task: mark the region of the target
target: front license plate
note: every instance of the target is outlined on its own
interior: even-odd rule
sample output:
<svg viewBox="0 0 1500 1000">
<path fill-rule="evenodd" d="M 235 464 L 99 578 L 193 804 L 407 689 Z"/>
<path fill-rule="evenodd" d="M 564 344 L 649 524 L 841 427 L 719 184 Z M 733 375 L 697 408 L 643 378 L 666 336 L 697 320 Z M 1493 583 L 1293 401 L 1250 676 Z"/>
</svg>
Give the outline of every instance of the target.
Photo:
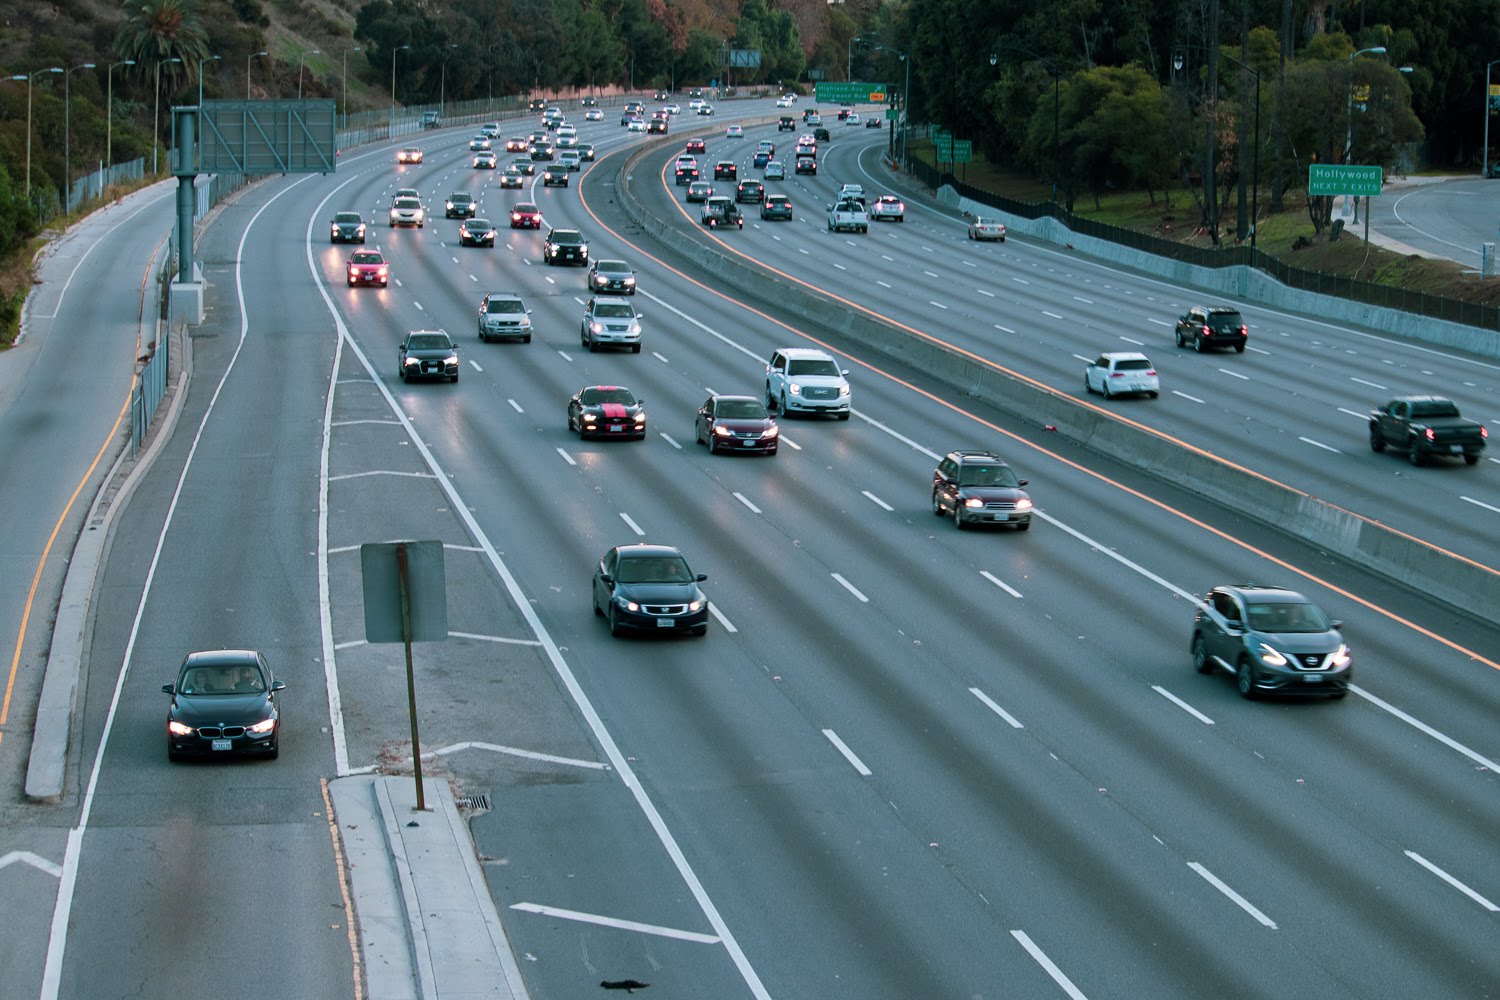
<svg viewBox="0 0 1500 1000">
<path fill-rule="evenodd" d="M 745 440 L 741 442 L 742 446 L 747 447 L 754 447 L 758 445 L 759 441 L 749 440 Z"/>
<path fill-rule="evenodd" d="M 1008 513 L 995 513 L 991 515 L 992 520 L 999 521 L 1007 521 L 1009 517 Z"/>
<path fill-rule="evenodd" d="M 211 750 L 216 751 L 227 751 L 231 749 L 231 741 L 227 739 L 214 739 L 211 744 Z"/>
<path fill-rule="evenodd" d="M 658 627 L 670 628 L 675 626 L 675 619 L 659 618 L 656 621 Z"/>
<path fill-rule="evenodd" d="M 1321 676 L 1317 675 L 1304 675 L 1304 683 L 1320 683 L 1325 679 Z"/>
<path fill-rule="evenodd" d="M 610 433 L 622 433 L 624 429 L 623 425 L 610 425 L 608 429 Z"/>
</svg>

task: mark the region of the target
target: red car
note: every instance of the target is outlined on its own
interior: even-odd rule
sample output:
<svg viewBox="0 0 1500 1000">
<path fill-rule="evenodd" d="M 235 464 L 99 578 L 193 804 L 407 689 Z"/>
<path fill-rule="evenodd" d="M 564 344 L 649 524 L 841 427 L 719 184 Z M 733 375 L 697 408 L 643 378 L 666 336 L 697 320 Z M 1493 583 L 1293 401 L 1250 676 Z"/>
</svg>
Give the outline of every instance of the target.
<svg viewBox="0 0 1500 1000">
<path fill-rule="evenodd" d="M 779 431 L 776 421 L 767 411 L 761 400 L 748 396 L 713 395 L 699 408 L 695 424 L 696 442 L 706 444 L 711 454 L 723 450 L 735 452 L 776 455 Z"/>
<path fill-rule="evenodd" d="M 530 228 L 535 229 L 540 229 L 542 218 L 542 213 L 536 205 L 531 203 L 518 203 L 513 207 L 510 217 L 510 227 L 514 229 Z"/>
<path fill-rule="evenodd" d="M 700 138 L 693 138 L 686 141 L 685 152 L 689 154 L 704 154 L 706 151 L 706 145 L 704 140 Z"/>
<path fill-rule="evenodd" d="M 352 287 L 358 285 L 377 285 L 384 288 L 388 285 L 388 265 L 382 254 L 377 250 L 362 250 L 354 253 L 347 262 L 347 286 Z"/>
</svg>

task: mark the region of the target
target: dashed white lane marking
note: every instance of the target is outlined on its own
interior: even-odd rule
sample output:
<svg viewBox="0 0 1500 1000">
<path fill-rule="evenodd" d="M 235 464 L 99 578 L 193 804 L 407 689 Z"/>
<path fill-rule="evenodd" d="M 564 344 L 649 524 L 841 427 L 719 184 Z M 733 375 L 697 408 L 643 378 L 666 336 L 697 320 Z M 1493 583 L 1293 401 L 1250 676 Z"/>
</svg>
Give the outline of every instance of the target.
<svg viewBox="0 0 1500 1000">
<path fill-rule="evenodd" d="M 861 493 L 867 498 L 889 513 L 895 509 L 893 507 L 869 491 L 866 490 Z"/>
<path fill-rule="evenodd" d="M 1196 403 L 1202 404 L 1206 401 L 1197 397 L 1175 390 L 1174 389 L 1172 394 Z"/>
<path fill-rule="evenodd" d="M 1500 508 L 1467 496 L 1461 495 L 1460 499 L 1470 503 L 1481 507 L 1496 513 L 1500 513 Z"/>
<path fill-rule="evenodd" d="M 718 608 L 714 602 L 709 602 L 709 611 L 717 620 L 725 631 L 731 633 L 736 633 L 737 630 L 727 618 Z"/>
<path fill-rule="evenodd" d="M 1224 374 L 1243 380 L 1248 381 L 1250 380 L 1249 376 L 1226 369 L 1220 368 L 1219 371 Z"/>
<path fill-rule="evenodd" d="M 1350 377 L 1350 381 L 1373 388 L 1378 389 L 1383 391 L 1387 391 L 1387 386 L 1377 383 L 1355 377 Z"/>
<path fill-rule="evenodd" d="M 644 530 L 625 512 L 620 512 L 620 516 L 629 528 L 638 536 L 645 536 Z"/>
<path fill-rule="evenodd" d="M 981 575 L 995 585 L 1005 591 L 1013 597 L 1018 598 L 1024 597 L 1020 592 L 995 576 L 986 570 L 981 570 Z"/>
<path fill-rule="evenodd" d="M 1327 451 L 1339 454 L 1342 453 L 1340 449 L 1327 445 L 1307 437 L 1299 436 L 1298 440 Z"/>
<path fill-rule="evenodd" d="M 507 403 L 518 413 L 524 413 L 524 411 L 520 404 L 515 399 L 507 399 Z"/>
<path fill-rule="evenodd" d="M 840 574 L 835 572 L 831 574 L 832 578 L 842 586 L 862 603 L 868 603 L 869 599 Z"/>
<path fill-rule="evenodd" d="M 1039 964 L 1067 995 L 1072 1000 L 1087 1000 L 1086 995 L 1082 993 L 1062 971 L 1029 937 L 1023 930 L 1014 929 L 1009 932 L 1035 961 Z"/>
<path fill-rule="evenodd" d="M 1500 907 L 1483 896 L 1420 855 L 1410 850 L 1404 850 L 1403 853 L 1417 863 L 1478 903 L 1490 912 L 1500 911 Z"/>
<path fill-rule="evenodd" d="M 968 690 L 980 701 L 1014 728 L 1019 729 L 1025 728 L 1023 724 L 978 688 L 972 687 Z"/>
<path fill-rule="evenodd" d="M 1273 930 L 1277 929 L 1277 924 L 1266 915 L 1202 865 L 1196 862 L 1191 862 L 1187 865 L 1242 909 L 1263 925 Z"/>
<path fill-rule="evenodd" d="M 577 463 L 565 449 L 559 447 L 554 450 L 571 466 L 576 466 Z"/>
<path fill-rule="evenodd" d="M 760 514 L 763 512 L 756 505 L 741 493 L 736 491 L 731 494 L 751 511 L 756 514 Z"/>
<path fill-rule="evenodd" d="M 485 370 L 476 362 L 472 359 L 469 359 L 468 362 L 475 371 L 481 373 Z"/>
<path fill-rule="evenodd" d="M 823 729 L 822 731 L 825 736 L 862 776 L 871 776 L 872 772 L 860 759 L 839 737 L 832 729 Z"/>
<path fill-rule="evenodd" d="M 659 432 L 659 436 L 675 449 L 681 450 L 681 445 L 667 434 Z"/>
<path fill-rule="evenodd" d="M 1214 721 L 1210 718 L 1159 685 L 1152 685 L 1153 690 L 1185 711 L 1207 725 L 1214 725 Z"/>
</svg>

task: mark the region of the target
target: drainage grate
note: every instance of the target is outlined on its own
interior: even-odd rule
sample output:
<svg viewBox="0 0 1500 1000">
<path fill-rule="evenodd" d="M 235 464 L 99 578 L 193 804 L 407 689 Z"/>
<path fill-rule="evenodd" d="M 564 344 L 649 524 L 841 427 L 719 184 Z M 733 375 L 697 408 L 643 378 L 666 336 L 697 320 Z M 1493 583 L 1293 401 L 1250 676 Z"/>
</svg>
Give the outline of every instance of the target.
<svg viewBox="0 0 1500 1000">
<path fill-rule="evenodd" d="M 458 808 L 474 811 L 486 811 L 490 809 L 490 801 L 487 795 L 481 794 L 470 795 L 457 797 L 455 801 Z"/>
</svg>

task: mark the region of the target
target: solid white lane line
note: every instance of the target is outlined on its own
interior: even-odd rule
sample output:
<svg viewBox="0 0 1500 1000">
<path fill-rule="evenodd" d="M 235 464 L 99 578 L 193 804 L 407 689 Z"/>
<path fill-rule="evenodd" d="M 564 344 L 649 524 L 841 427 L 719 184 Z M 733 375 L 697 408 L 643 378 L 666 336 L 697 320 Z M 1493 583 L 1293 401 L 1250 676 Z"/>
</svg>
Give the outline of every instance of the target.
<svg viewBox="0 0 1500 1000">
<path fill-rule="evenodd" d="M 895 509 L 893 507 L 869 491 L 866 490 L 861 493 L 867 498 L 889 513 Z"/>
<path fill-rule="evenodd" d="M 447 635 L 454 638 L 461 638 L 490 643 L 538 647 L 542 644 L 536 639 L 521 639 L 510 637 L 455 631 L 450 630 Z"/>
<path fill-rule="evenodd" d="M 578 464 L 565 449 L 559 447 L 554 450 L 571 466 L 575 466 Z"/>
<path fill-rule="evenodd" d="M 1342 453 L 1340 449 L 1327 445 L 1307 437 L 1299 436 L 1298 440 L 1333 453 Z"/>
<path fill-rule="evenodd" d="M 1024 931 L 1017 929 L 1009 931 L 1013 937 L 1059 986 L 1071 1000 L 1087 1000 L 1087 998 L 1050 958 L 1034 943 Z"/>
<path fill-rule="evenodd" d="M 869 599 L 850 583 L 841 575 L 835 572 L 831 574 L 832 578 L 842 586 L 862 603 L 868 603 Z"/>
<path fill-rule="evenodd" d="M 1180 397 L 1196 403 L 1203 404 L 1204 400 L 1177 390 L 1173 390 L 1173 394 Z"/>
<path fill-rule="evenodd" d="M 968 690 L 980 701 L 1014 728 L 1019 729 L 1025 728 L 1021 722 L 990 698 L 979 688 L 972 687 Z"/>
<path fill-rule="evenodd" d="M 507 399 L 507 403 L 518 413 L 524 413 L 524 411 L 520 404 L 515 399 Z"/>
<path fill-rule="evenodd" d="M 620 516 L 630 529 L 638 536 L 645 536 L 644 530 L 625 512 L 620 512 Z"/>
<path fill-rule="evenodd" d="M 825 736 L 840 752 L 862 776 L 871 776 L 872 772 L 837 735 L 832 729 L 823 729 L 822 731 Z"/>
<path fill-rule="evenodd" d="M 709 610 L 725 631 L 729 633 L 735 633 L 738 631 L 727 618 L 719 609 L 716 603 L 709 602 Z"/>
<path fill-rule="evenodd" d="M 1019 591 L 1004 582 L 986 570 L 981 570 L 981 575 L 998 587 L 1002 589 L 1015 598 L 1022 598 L 1023 596 Z"/>
<path fill-rule="evenodd" d="M 779 442 L 786 445 L 794 450 L 802 450 L 802 448 L 794 442 L 782 435 L 778 435 Z"/>
<path fill-rule="evenodd" d="M 1500 514 L 1500 508 L 1467 496 L 1461 494 L 1460 499 L 1470 503 L 1484 508 Z"/>
<path fill-rule="evenodd" d="M 1261 924 L 1273 930 L 1277 929 L 1277 924 L 1202 865 L 1196 862 L 1189 862 L 1189 866 L 1202 877 Z"/>
<path fill-rule="evenodd" d="M 762 510 L 741 493 L 733 491 L 732 495 L 751 511 L 756 514 L 761 514 Z"/>
<path fill-rule="evenodd" d="M 1152 685 L 1152 689 L 1206 725 L 1215 725 L 1214 720 L 1207 716 L 1159 685 Z"/>
<path fill-rule="evenodd" d="M 1493 761 L 1470 749 L 1413 717 L 1355 684 L 1350 683 L 1349 690 L 1417 729 L 1493 772 L 1500 773 L 1500 763 Z"/>
<path fill-rule="evenodd" d="M 668 435 L 659 431 L 659 436 L 675 449 L 681 450 L 681 445 Z"/>
<path fill-rule="evenodd" d="M 1367 420 L 1369 416 L 1368 413 L 1351 410 L 1343 407 L 1337 407 L 1338 412 L 1344 413 L 1361 420 Z"/>
<path fill-rule="evenodd" d="M 1420 855 L 1410 850 L 1403 850 L 1405 855 L 1472 899 L 1491 912 L 1500 912 L 1500 907 L 1426 859 Z"/>
<path fill-rule="evenodd" d="M 1350 381 L 1373 388 L 1385 391 L 1387 390 L 1387 386 L 1355 377 L 1350 377 Z"/>
<path fill-rule="evenodd" d="M 980 294 L 991 298 L 995 298 L 997 297 L 996 293 L 991 292 L 984 289 L 975 289 Z"/>
<path fill-rule="evenodd" d="M 929 459 L 936 461 L 940 460 L 942 456 L 886 425 L 869 416 L 863 411 L 852 411 L 855 416 L 911 448 Z"/>
<path fill-rule="evenodd" d="M 539 904 L 522 902 L 509 906 L 514 910 L 624 930 L 655 935 L 694 943 L 717 944 L 721 941 L 717 936 L 608 917 Z"/>
<path fill-rule="evenodd" d="M 946 310 L 949 308 L 948 306 L 935 300 L 929 300 L 929 304 L 938 308 Z"/>
<path fill-rule="evenodd" d="M 1121 336 L 1119 339 L 1125 342 L 1133 344 L 1137 346 L 1146 346 L 1144 341 L 1125 336 Z"/>
</svg>

